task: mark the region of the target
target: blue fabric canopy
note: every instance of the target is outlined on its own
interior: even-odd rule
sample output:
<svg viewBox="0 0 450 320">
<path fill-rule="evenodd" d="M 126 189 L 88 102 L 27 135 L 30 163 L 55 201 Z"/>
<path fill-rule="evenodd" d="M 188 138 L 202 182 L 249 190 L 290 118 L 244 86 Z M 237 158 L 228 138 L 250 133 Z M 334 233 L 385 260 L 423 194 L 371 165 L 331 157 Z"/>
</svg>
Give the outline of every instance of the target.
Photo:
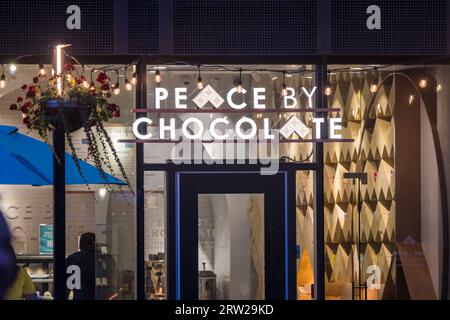
<svg viewBox="0 0 450 320">
<path fill-rule="evenodd" d="M 20 133 L 15 126 L 0 126 L 0 184 L 23 185 L 33 185 L 40 186 L 53 184 L 53 155 L 50 148 L 46 143 Z M 65 156 L 65 166 L 66 184 L 86 184 L 78 171 L 72 156 L 66 153 Z M 96 167 L 84 161 L 79 160 L 81 170 L 86 179 L 88 184 L 104 184 L 105 182 Z M 108 184 L 116 184 L 125 185 L 125 182 L 116 178 L 109 174 L 106 174 Z"/>
</svg>

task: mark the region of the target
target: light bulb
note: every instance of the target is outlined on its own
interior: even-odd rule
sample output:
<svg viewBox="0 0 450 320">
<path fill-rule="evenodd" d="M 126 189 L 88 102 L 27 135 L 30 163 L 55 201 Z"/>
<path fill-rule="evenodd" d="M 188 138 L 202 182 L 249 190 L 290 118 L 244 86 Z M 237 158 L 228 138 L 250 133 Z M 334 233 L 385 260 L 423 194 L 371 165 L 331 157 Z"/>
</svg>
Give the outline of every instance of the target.
<svg viewBox="0 0 450 320">
<path fill-rule="evenodd" d="M 84 78 L 82 85 L 83 83 L 83 87 L 86 89 L 89 89 L 90 87 L 90 83 L 85 79 Z"/>
<path fill-rule="evenodd" d="M 16 65 L 15 64 L 11 64 L 10 66 L 10 70 L 11 72 L 15 72 L 17 69 Z"/>
<path fill-rule="evenodd" d="M 282 94 L 283 96 L 287 96 L 287 87 L 285 83 L 283 83 L 282 86 Z"/>
<path fill-rule="evenodd" d="M 161 76 L 160 71 L 158 68 L 155 72 L 155 81 L 156 83 L 160 83 L 162 80 Z"/>
<path fill-rule="evenodd" d="M 5 88 L 6 84 L 6 78 L 4 74 L 2 74 L 0 78 L 0 87 L 1 89 Z"/>
<path fill-rule="evenodd" d="M 92 80 L 90 83 L 90 88 L 91 90 L 95 90 L 95 84 Z"/>
<path fill-rule="evenodd" d="M 131 79 L 130 78 L 130 82 L 132 85 L 136 85 L 137 83 L 137 77 L 136 73 L 133 73 Z"/>
<path fill-rule="evenodd" d="M 132 89 L 132 85 L 129 80 L 125 78 L 125 87 L 127 91 L 131 91 Z"/>
<path fill-rule="evenodd" d="M 242 93 L 243 89 L 242 84 L 238 84 L 237 89 L 237 93 Z"/>
<path fill-rule="evenodd" d="M 427 84 L 427 82 L 426 78 L 422 78 L 419 83 L 420 88 L 426 88 Z"/>
<path fill-rule="evenodd" d="M 376 93 L 378 89 L 378 83 L 374 82 L 372 82 L 370 86 L 370 88 L 369 88 L 371 93 Z"/>
<path fill-rule="evenodd" d="M 115 95 L 119 95 L 120 93 L 120 86 L 118 82 L 116 82 L 114 86 L 113 93 Z"/>
<path fill-rule="evenodd" d="M 71 81 L 72 77 L 69 73 L 68 75 L 67 73 L 66 78 L 68 81 Z"/>
<path fill-rule="evenodd" d="M 325 88 L 325 91 L 324 92 L 326 96 L 330 96 L 332 94 L 332 90 L 330 85 L 328 83 Z"/>
<path fill-rule="evenodd" d="M 201 90 L 202 88 L 203 90 L 203 82 L 201 77 L 199 75 L 197 82 L 197 89 Z"/>
<path fill-rule="evenodd" d="M 39 67 L 39 73 L 41 76 L 45 76 L 46 74 L 46 72 L 43 64 L 40 64 Z"/>
</svg>

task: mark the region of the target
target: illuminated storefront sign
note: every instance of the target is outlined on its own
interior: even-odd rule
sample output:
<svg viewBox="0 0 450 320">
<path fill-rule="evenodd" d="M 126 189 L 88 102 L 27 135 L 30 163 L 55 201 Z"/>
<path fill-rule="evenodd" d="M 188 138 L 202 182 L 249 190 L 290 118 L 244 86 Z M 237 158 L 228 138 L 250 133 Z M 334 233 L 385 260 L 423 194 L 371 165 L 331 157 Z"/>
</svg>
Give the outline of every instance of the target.
<svg viewBox="0 0 450 320">
<path fill-rule="evenodd" d="M 262 117 L 262 128 L 258 128 L 258 124 L 253 118 L 243 117 L 233 124 L 225 117 L 220 117 L 213 119 L 206 128 L 204 121 L 196 117 L 189 117 L 182 122 L 181 127 L 182 138 L 190 140 L 201 140 L 207 133 L 215 140 L 223 140 L 234 138 L 245 140 L 255 139 L 260 131 L 258 138 L 269 140 L 275 139 L 275 134 L 271 128 L 270 119 L 266 117 Z M 210 104 L 216 109 L 220 108 L 226 103 L 231 110 L 244 110 L 248 106 L 242 97 L 249 92 L 244 89 L 240 92 L 235 88 L 230 89 L 224 98 L 208 84 L 191 100 L 200 110 Z M 309 92 L 305 87 L 301 87 L 301 93 L 296 92 L 294 88 L 288 87 L 284 96 L 282 105 L 284 110 L 279 112 L 290 112 L 294 113 L 299 111 L 297 95 L 303 94 L 307 97 L 308 105 L 302 108 L 313 108 L 313 97 L 316 92 L 316 86 Z M 295 133 L 304 140 L 311 131 L 298 117 L 292 115 L 278 132 L 286 139 Z M 170 140 L 176 140 L 177 127 L 176 118 L 158 118 L 158 139 L 163 140 L 168 135 Z M 173 89 L 174 110 L 185 110 L 187 114 L 193 111 L 187 107 L 187 88 L 179 87 Z M 265 87 L 252 88 L 253 108 L 263 114 L 267 107 Z M 148 140 L 154 138 L 154 133 L 149 132 L 144 134 L 138 130 L 142 124 L 152 125 L 154 121 L 149 118 L 143 117 L 135 120 L 132 128 L 134 136 L 141 140 Z M 329 134 L 330 139 L 341 139 L 341 118 L 330 118 L 328 122 Z M 155 91 L 154 108 L 162 110 L 161 104 L 169 98 L 169 90 L 159 86 Z M 328 119 L 320 117 L 311 117 L 314 128 L 314 139 L 321 139 L 321 128 Z M 241 101 L 236 101 L 239 96 Z M 234 132 L 234 137 L 229 133 Z M 224 113 L 228 112 L 224 108 Z"/>
</svg>

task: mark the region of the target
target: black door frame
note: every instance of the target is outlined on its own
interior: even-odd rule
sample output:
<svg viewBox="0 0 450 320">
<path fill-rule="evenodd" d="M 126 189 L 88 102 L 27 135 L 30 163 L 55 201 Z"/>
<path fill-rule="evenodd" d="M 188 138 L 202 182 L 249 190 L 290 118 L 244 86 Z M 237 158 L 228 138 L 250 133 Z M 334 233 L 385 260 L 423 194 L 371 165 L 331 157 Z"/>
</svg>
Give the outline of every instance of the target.
<svg viewBox="0 0 450 320">
<path fill-rule="evenodd" d="M 184 173 L 194 174 L 199 172 L 231 174 L 249 172 L 258 176 L 263 165 L 257 164 L 183 164 L 177 165 L 170 162 L 163 164 L 143 164 L 144 171 L 160 171 L 165 172 L 166 189 L 166 246 L 167 274 L 166 278 L 167 286 L 167 299 L 171 300 L 184 299 L 196 299 L 196 288 L 194 294 L 183 294 L 183 287 L 176 288 L 181 283 L 180 274 L 177 269 L 182 266 L 177 266 L 177 252 L 181 253 L 181 248 L 177 248 L 177 233 L 180 234 L 180 230 L 176 230 L 175 226 L 180 225 L 179 217 L 176 217 L 179 203 L 176 198 L 177 192 L 177 179 Z M 286 231 L 282 233 L 283 240 L 286 244 L 282 251 L 283 274 L 284 280 L 280 288 L 269 289 L 267 299 L 282 299 L 293 300 L 297 298 L 296 281 L 291 279 L 296 279 L 296 177 L 297 171 L 310 170 L 317 172 L 321 167 L 316 163 L 302 163 L 280 162 L 279 171 L 284 177 L 282 185 L 275 185 L 284 189 L 287 216 L 281 220 Z M 323 215 L 323 201 L 319 195 L 324 193 L 322 183 L 316 183 L 315 210 L 317 215 Z M 320 287 L 324 287 L 323 277 L 316 275 L 316 290 L 320 292 Z M 197 288 L 196 278 L 186 287 Z M 139 263 L 143 266 L 145 257 L 138 254 Z M 194 274 L 198 272 L 196 264 L 195 271 L 189 271 Z M 192 234 L 185 241 L 192 241 Z M 197 224 L 193 234 L 197 235 Z M 323 230 L 319 238 L 323 240 Z M 322 261 L 319 256 L 316 262 Z M 214 193 L 209 189 L 208 193 Z M 191 256 L 191 260 L 197 261 Z"/>
<path fill-rule="evenodd" d="M 288 267 L 293 266 L 287 260 L 290 252 L 296 252 L 291 243 L 287 243 L 287 221 L 295 212 L 289 212 L 288 207 L 287 172 L 280 172 L 274 175 L 264 176 L 258 171 L 227 172 L 223 171 L 177 171 L 175 175 L 175 196 L 176 208 L 175 212 L 168 212 L 169 216 L 175 213 L 176 224 L 174 237 L 172 231 L 173 226 L 168 226 L 169 234 L 168 241 L 175 241 L 176 251 L 175 261 L 176 277 L 175 299 L 180 300 L 193 300 L 198 299 L 198 195 L 203 194 L 264 194 L 264 235 L 265 299 L 272 300 L 289 299 L 289 278 Z"/>
</svg>

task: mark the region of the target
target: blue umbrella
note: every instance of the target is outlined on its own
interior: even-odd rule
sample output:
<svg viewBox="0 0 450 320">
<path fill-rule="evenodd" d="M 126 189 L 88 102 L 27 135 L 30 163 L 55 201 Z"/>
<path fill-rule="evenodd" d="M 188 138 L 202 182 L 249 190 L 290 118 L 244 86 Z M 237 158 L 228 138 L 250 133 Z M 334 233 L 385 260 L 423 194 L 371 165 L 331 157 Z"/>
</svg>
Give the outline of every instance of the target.
<svg viewBox="0 0 450 320">
<path fill-rule="evenodd" d="M 53 184 L 53 155 L 49 147 L 46 143 L 19 133 L 17 128 L 12 126 L 0 126 L 0 184 L 20 185 L 24 184 L 41 186 Z M 79 173 L 72 156 L 66 153 L 65 155 L 66 177 L 66 184 L 84 184 L 86 183 Z M 81 170 L 88 184 L 104 184 L 105 182 L 96 167 L 91 165 L 85 161 L 79 160 Z M 116 178 L 109 174 L 106 174 L 108 184 L 116 184 L 125 185 L 125 182 Z"/>
</svg>

